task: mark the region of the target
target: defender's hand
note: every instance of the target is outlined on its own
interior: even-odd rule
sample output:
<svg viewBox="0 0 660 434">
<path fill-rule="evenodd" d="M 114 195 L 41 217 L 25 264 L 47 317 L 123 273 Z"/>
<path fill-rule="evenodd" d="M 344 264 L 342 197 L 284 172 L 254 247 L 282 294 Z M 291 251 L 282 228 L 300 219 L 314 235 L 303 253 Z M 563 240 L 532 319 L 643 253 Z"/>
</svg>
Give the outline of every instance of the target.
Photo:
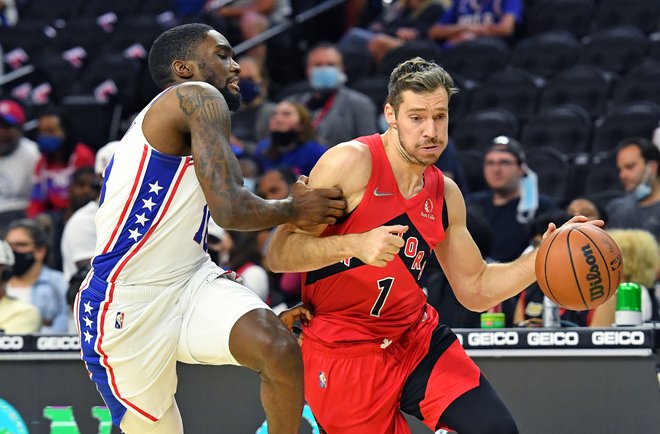
<svg viewBox="0 0 660 434">
<path fill-rule="evenodd" d="M 307 227 L 322 224 L 332 224 L 336 223 L 337 219 L 345 214 L 347 204 L 341 189 L 337 188 L 319 189 L 313 189 L 307 186 L 307 177 L 301 176 L 294 185 L 292 193 L 292 200 L 293 212 L 292 223 L 299 227 Z"/>
<path fill-rule="evenodd" d="M 303 326 L 307 326 L 313 317 L 313 312 L 311 308 L 301 303 L 280 313 L 278 316 L 280 319 L 290 331 L 293 331 L 293 326 L 295 321 L 299 320 Z"/>
</svg>

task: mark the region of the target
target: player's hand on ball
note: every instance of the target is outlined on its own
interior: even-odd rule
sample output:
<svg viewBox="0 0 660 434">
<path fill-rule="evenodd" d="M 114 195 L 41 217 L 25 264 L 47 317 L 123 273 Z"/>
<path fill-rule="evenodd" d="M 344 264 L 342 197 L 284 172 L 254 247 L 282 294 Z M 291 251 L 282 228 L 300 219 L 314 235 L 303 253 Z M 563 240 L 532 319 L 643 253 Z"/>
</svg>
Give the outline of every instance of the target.
<svg viewBox="0 0 660 434">
<path fill-rule="evenodd" d="M 301 176 L 294 185 L 292 193 L 292 202 L 293 210 L 291 223 L 299 227 L 308 227 L 323 224 L 332 224 L 336 223 L 337 219 L 345 214 L 347 205 L 341 189 L 337 188 L 317 189 L 313 189 L 307 186 L 307 177 Z"/>
<path fill-rule="evenodd" d="M 399 251 L 404 245 L 404 241 L 401 235 L 408 230 L 408 226 L 400 225 L 391 225 L 378 227 L 362 234 L 359 239 L 360 244 L 359 248 L 361 252 L 357 257 L 366 264 L 372 265 L 380 267 L 384 267 L 397 256 Z"/>
<path fill-rule="evenodd" d="M 280 319 L 290 331 L 293 331 L 293 327 L 295 322 L 299 320 L 303 326 L 307 326 L 313 317 L 313 311 L 311 307 L 301 303 L 291 308 L 283 311 L 278 315 Z"/>
<path fill-rule="evenodd" d="M 580 224 L 592 224 L 598 227 L 604 227 L 604 220 L 589 220 L 586 216 L 578 215 L 573 217 L 559 228 L 553 223 L 549 223 L 548 227 L 542 238 L 544 240 L 553 233 L 553 232 L 569 225 Z"/>
</svg>

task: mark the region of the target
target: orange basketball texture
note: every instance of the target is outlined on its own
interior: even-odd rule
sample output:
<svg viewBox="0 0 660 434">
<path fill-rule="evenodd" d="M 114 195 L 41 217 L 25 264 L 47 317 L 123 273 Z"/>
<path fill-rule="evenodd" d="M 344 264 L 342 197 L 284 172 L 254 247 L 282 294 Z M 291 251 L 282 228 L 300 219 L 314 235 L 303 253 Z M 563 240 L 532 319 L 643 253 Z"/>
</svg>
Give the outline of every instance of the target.
<svg viewBox="0 0 660 434">
<path fill-rule="evenodd" d="M 535 268 L 538 283 L 544 294 L 559 305 L 571 310 L 583 310 L 592 309 L 602 304 L 614 295 L 622 277 L 623 264 L 620 250 L 614 241 L 605 231 L 591 224 L 569 224 L 556 231 L 542 242 L 536 257 Z"/>
</svg>

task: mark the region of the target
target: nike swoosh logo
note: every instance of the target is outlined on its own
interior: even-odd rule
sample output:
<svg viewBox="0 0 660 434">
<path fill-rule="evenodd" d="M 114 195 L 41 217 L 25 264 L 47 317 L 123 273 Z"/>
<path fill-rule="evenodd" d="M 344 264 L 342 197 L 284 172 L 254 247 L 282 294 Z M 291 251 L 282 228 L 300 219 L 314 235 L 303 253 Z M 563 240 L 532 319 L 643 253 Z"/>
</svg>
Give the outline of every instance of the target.
<svg viewBox="0 0 660 434">
<path fill-rule="evenodd" d="M 373 192 L 374 195 L 378 197 L 389 196 L 393 196 L 394 194 L 395 193 L 380 192 L 378 191 L 378 187 L 376 187 Z"/>
</svg>

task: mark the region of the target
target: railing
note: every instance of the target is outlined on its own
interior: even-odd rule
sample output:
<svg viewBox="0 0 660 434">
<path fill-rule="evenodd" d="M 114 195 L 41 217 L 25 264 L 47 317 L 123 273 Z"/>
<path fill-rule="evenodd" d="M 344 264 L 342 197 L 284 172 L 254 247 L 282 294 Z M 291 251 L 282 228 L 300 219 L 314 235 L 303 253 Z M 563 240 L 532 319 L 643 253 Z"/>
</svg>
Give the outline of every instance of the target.
<svg viewBox="0 0 660 434">
<path fill-rule="evenodd" d="M 328 0 L 322 3 L 302 12 L 291 18 L 270 28 L 258 35 L 250 39 L 237 44 L 234 48 L 235 53 L 237 56 L 297 26 L 302 24 L 335 7 L 347 1 L 345 0 Z"/>
</svg>

